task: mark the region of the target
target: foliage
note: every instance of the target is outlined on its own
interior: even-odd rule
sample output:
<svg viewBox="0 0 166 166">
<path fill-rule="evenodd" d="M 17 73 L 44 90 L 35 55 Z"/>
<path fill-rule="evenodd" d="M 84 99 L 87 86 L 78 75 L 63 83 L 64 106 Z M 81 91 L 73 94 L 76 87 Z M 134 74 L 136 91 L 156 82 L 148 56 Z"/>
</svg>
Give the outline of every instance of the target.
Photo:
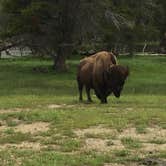
<svg viewBox="0 0 166 166">
<path fill-rule="evenodd" d="M 2 9 L 4 14 L 8 15 L 8 20 L 1 32 L 1 36 L 5 38 L 10 38 L 10 39 L 14 37 L 14 41 L 21 40 L 20 44 L 27 46 L 32 49 L 34 53 L 47 54 L 51 55 L 54 58 L 55 68 L 63 68 L 64 63 L 67 55 L 71 53 L 72 47 L 80 44 L 84 40 L 88 41 L 90 39 L 94 38 L 98 31 L 98 20 L 103 19 L 104 11 L 101 5 L 105 4 L 95 0 L 91 1 L 74 1 L 76 0 L 68 1 L 65 0 L 61 1 L 54 1 L 50 0 L 46 2 L 33 0 L 20 1 L 18 0 L 9 0 L 5 1 L 2 1 Z M 94 9 L 94 5 L 96 6 Z"/>
<path fill-rule="evenodd" d="M 136 42 L 137 43 L 146 43 L 149 41 L 155 41 L 159 40 L 159 31 L 154 24 L 153 20 L 155 16 L 157 7 L 155 1 L 148 1 L 150 0 L 142 1 L 130 1 L 128 0 L 124 1 L 117 1 L 115 2 L 116 10 L 114 11 L 120 12 L 123 17 L 127 19 L 128 23 L 129 24 L 122 24 L 120 29 L 115 29 L 109 24 L 107 22 L 104 28 L 105 36 L 105 41 L 108 45 L 108 48 L 111 49 L 111 48 L 115 50 L 116 51 L 124 52 L 129 51 L 131 55 L 132 54 L 133 54 Z"/>
<path fill-rule="evenodd" d="M 143 43 L 144 45 L 142 49 L 150 42 L 154 42 L 161 41 L 163 48 L 165 41 L 165 1 L 157 0 L 142 0 L 138 1 L 126 0 L 103 0 L 105 1 L 93 0 L 89 1 L 85 0 L 73 0 L 69 1 L 65 0 L 50 0 L 46 1 L 38 0 L 1 0 L 1 15 L 6 19 L 0 19 L 1 23 L 0 29 L 0 38 L 7 43 L 17 43 L 11 46 L 23 47 L 28 46 L 34 54 L 47 55 L 51 56 L 54 61 L 54 69 L 66 69 L 65 61 L 70 55 L 73 49 L 78 50 L 86 45 L 89 50 L 97 51 L 99 49 L 106 49 L 121 52 L 129 52 L 131 55 L 134 51 L 136 43 Z"/>
</svg>

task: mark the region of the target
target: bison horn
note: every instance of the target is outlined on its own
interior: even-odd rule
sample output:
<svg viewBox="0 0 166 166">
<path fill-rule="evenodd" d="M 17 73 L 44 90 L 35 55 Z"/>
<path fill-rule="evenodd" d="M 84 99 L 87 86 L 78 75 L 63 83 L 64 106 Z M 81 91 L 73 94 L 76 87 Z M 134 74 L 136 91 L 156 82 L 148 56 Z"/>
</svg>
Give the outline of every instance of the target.
<svg viewBox="0 0 166 166">
<path fill-rule="evenodd" d="M 110 67 L 111 68 L 115 66 L 115 64 L 111 64 Z"/>
</svg>

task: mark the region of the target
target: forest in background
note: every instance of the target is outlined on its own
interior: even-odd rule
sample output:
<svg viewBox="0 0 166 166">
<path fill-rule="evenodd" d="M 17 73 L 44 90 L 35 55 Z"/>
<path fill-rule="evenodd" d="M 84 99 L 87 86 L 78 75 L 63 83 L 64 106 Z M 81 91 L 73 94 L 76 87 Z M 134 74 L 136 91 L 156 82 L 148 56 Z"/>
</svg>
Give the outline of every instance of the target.
<svg viewBox="0 0 166 166">
<path fill-rule="evenodd" d="M 11 48 L 21 48 L 19 49 L 29 48 L 33 55 L 46 56 L 50 56 L 54 62 L 53 66 L 55 70 L 66 70 L 66 59 L 73 54 L 91 54 L 100 50 L 106 50 L 113 51 L 118 54 L 122 52 L 131 56 L 136 52 L 166 53 L 166 0 L 141 0 L 137 1 L 129 0 L 69 0 L 49 0 L 45 1 L 41 0 L 0 0 L 0 52 L 5 51 Z"/>
</svg>

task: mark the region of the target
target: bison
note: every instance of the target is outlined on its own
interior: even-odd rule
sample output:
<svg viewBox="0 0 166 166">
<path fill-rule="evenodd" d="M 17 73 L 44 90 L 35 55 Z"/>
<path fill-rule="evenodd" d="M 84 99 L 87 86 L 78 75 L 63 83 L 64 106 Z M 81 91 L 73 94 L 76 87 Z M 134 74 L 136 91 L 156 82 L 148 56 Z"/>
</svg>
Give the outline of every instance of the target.
<svg viewBox="0 0 166 166">
<path fill-rule="evenodd" d="M 89 102 L 93 102 L 92 101 L 90 94 L 90 89 L 94 89 L 96 96 L 100 99 L 101 103 L 107 103 L 107 98 L 113 91 L 113 93 L 116 97 L 120 97 L 121 92 L 126 79 L 129 74 L 129 69 L 126 67 L 117 64 L 117 61 L 115 56 L 112 52 L 101 51 L 89 57 L 87 57 L 81 60 L 79 66 L 78 65 L 77 80 L 79 92 L 79 100 L 82 101 L 83 99 L 82 95 L 82 91 L 84 86 L 86 87 L 87 98 Z"/>
</svg>

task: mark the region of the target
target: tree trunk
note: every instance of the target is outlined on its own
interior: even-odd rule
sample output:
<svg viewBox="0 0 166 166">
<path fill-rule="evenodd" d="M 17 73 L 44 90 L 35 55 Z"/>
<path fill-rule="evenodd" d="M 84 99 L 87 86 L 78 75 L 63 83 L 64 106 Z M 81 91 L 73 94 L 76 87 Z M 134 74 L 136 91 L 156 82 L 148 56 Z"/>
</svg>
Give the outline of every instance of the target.
<svg viewBox="0 0 166 166">
<path fill-rule="evenodd" d="M 67 71 L 68 68 L 66 64 L 66 59 L 67 55 L 66 57 L 66 52 L 64 47 L 60 47 L 57 52 L 57 55 L 53 57 L 55 58 L 52 60 L 54 60 L 53 69 L 60 72 L 63 72 Z"/>
<path fill-rule="evenodd" d="M 130 46 L 129 44 L 129 55 L 127 56 L 132 57 L 133 57 L 134 53 L 132 52 L 134 52 L 132 43 Z"/>
<path fill-rule="evenodd" d="M 147 42 L 145 40 L 144 46 L 142 50 L 142 53 L 145 54 L 145 50 L 147 47 Z"/>
</svg>

